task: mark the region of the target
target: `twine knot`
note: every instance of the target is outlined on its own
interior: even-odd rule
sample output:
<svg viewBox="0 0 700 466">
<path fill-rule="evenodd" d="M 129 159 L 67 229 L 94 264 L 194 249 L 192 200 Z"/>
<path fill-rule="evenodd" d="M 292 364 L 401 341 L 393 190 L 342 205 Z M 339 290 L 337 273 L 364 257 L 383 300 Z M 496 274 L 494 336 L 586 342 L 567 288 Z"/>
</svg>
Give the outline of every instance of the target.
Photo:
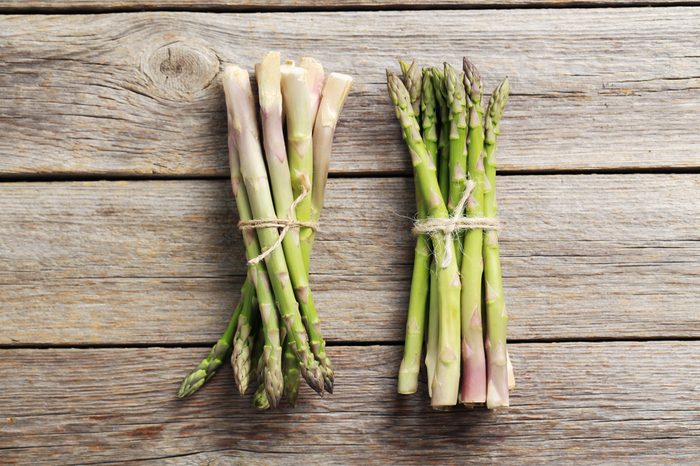
<svg viewBox="0 0 700 466">
<path fill-rule="evenodd" d="M 241 231 L 265 228 L 282 228 L 275 243 L 255 257 L 248 260 L 246 265 L 251 266 L 256 265 L 267 257 L 276 249 L 280 247 L 286 235 L 291 228 L 309 228 L 314 231 L 318 231 L 318 223 L 311 221 L 300 221 L 296 219 L 295 210 L 299 203 L 303 201 L 308 195 L 308 190 L 305 186 L 302 192 L 290 205 L 287 218 L 262 219 L 242 220 L 238 222 L 238 227 Z"/>
<path fill-rule="evenodd" d="M 415 236 L 426 234 L 432 236 L 437 233 L 442 233 L 445 238 L 445 250 L 441 267 L 446 268 L 452 259 L 453 242 L 452 238 L 455 233 L 471 229 L 496 230 L 500 230 L 500 223 L 497 218 L 487 217 L 464 217 L 463 214 L 468 199 L 476 185 L 473 180 L 468 180 L 465 187 L 463 194 L 451 217 L 445 218 L 433 218 L 417 219 L 411 232 Z"/>
</svg>

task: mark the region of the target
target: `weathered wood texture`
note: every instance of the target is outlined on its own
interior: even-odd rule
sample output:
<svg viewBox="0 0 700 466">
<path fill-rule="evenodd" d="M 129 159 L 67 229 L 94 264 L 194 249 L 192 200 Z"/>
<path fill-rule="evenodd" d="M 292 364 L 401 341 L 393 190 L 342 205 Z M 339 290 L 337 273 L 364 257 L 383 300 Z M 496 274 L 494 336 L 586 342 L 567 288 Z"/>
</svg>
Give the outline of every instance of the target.
<svg viewBox="0 0 700 466">
<path fill-rule="evenodd" d="M 183 403 L 173 396 L 180 378 L 205 348 L 169 349 L 0 350 L 0 372 L 13 379 L 0 390 L 0 453 L 4 461 L 26 464 L 90 464 L 104 461 L 151 460 L 157 465 L 165 461 L 181 464 L 351 464 L 462 464 L 467 461 L 479 464 L 596 464 L 603 463 L 688 464 L 700 458 L 700 389 L 700 342 L 657 342 L 635 343 L 608 342 L 598 343 L 512 344 L 511 353 L 519 375 L 510 410 L 493 413 L 478 411 L 431 412 L 423 384 L 419 394 L 403 398 L 395 394 L 395 375 L 400 353 L 400 347 L 338 347 L 329 349 L 337 365 L 337 393 L 321 400 L 304 387 L 298 408 L 258 414 L 250 405 L 250 398 L 235 394 L 228 367 L 201 392 Z"/>
<path fill-rule="evenodd" d="M 105 1 L 85 0 L 0 0 L 0 11 L 73 11 L 79 12 L 83 10 L 98 11 L 117 11 L 178 9 L 195 11 L 287 11 L 308 10 L 379 9 L 406 8 L 406 9 L 449 8 L 467 9 L 475 7 L 492 6 L 502 7 L 537 6 L 558 7 L 582 5 L 587 6 L 657 5 L 662 6 L 682 3 L 686 5 L 699 3 L 695 0 L 688 1 L 670 0 L 441 0 L 437 1 L 423 0 L 312 0 L 308 1 L 290 0 L 209 0 L 205 1 L 187 0 L 111 0 Z"/>
<path fill-rule="evenodd" d="M 489 90 L 504 76 L 511 76 L 513 95 L 504 124 L 500 159 L 504 170 L 567 170 L 677 168 L 699 167 L 700 120 L 699 8 L 627 9 L 500 10 L 413 12 L 366 12 L 267 14 L 142 13 L 124 15 L 0 16 L 0 41 L 3 65 L 0 70 L 0 176 L 27 176 L 80 174 L 133 175 L 226 175 L 223 101 L 217 73 L 222 62 L 236 62 L 251 68 L 264 50 L 277 48 L 290 57 L 310 52 L 330 69 L 353 74 L 357 80 L 339 126 L 333 172 L 408 172 L 409 165 L 385 91 L 384 67 L 396 69 L 398 56 L 413 56 L 423 63 L 438 64 L 444 59 L 457 64 L 465 53 L 481 66 Z"/>
<path fill-rule="evenodd" d="M 0 344 L 214 342 L 236 300 L 244 271 L 244 259 L 227 182 L 198 180 L 71 183 L 0 183 L 0 303 Z M 700 202 L 700 175 L 553 175 L 501 177 L 499 185 L 503 221 L 502 251 L 512 339 L 536 338 L 700 337 Z M 402 341 L 413 249 L 409 218 L 412 214 L 412 180 L 404 178 L 331 179 L 322 230 L 314 251 L 312 280 L 328 338 L 333 341 Z"/>
</svg>

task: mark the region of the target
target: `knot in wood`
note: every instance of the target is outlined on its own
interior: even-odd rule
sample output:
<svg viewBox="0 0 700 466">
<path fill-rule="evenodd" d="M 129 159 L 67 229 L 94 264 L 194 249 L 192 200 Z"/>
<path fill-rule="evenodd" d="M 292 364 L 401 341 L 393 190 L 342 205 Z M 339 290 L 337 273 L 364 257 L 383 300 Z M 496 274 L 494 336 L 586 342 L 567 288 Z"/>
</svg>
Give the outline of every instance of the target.
<svg viewBox="0 0 700 466">
<path fill-rule="evenodd" d="M 144 71 L 153 82 L 159 87 L 161 92 L 172 97 L 187 97 L 207 87 L 219 72 L 220 63 L 218 58 L 213 51 L 204 46 L 190 44 L 180 41 L 161 46 L 154 50 L 146 59 Z"/>
</svg>

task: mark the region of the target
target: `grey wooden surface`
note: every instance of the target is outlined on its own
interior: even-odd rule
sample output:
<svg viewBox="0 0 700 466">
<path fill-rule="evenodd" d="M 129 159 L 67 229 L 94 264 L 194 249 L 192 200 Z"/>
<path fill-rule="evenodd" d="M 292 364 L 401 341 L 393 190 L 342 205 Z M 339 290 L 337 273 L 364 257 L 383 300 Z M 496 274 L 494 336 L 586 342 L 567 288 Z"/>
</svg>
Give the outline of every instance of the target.
<svg viewBox="0 0 700 466">
<path fill-rule="evenodd" d="M 700 459 L 700 203 L 700 38 L 700 9 L 693 7 L 628 8 L 631 2 L 568 2 L 489 0 L 474 2 L 353 1 L 300 3 L 153 1 L 0 1 L 0 373 L 0 463 L 289 464 L 601 463 L 694 464 Z M 299 409 L 260 414 L 235 393 L 227 367 L 200 393 L 184 403 L 174 399 L 178 382 L 216 340 L 237 298 L 245 267 L 226 172 L 223 100 L 217 73 L 222 63 L 235 62 L 249 68 L 269 48 L 291 55 L 314 54 L 329 70 L 350 73 L 357 79 L 338 130 L 327 205 L 314 254 L 312 281 L 338 375 L 336 395 L 321 399 L 304 389 Z M 482 68 L 488 88 L 508 74 L 514 91 L 503 125 L 499 195 L 503 221 L 502 248 L 512 354 L 518 383 L 510 410 L 493 413 L 480 410 L 430 411 L 425 393 L 403 398 L 395 394 L 395 375 L 401 348 L 413 247 L 408 230 L 413 208 L 410 167 L 384 88 L 384 67 L 397 68 L 395 58 L 412 56 L 427 64 L 458 60 L 466 53 Z M 341 10 L 336 12 L 286 13 L 297 9 Z M 437 6 L 455 6 L 459 11 L 422 11 Z M 163 12 L 160 8 L 232 13 Z M 491 4 L 499 9 L 469 9 Z"/>
</svg>

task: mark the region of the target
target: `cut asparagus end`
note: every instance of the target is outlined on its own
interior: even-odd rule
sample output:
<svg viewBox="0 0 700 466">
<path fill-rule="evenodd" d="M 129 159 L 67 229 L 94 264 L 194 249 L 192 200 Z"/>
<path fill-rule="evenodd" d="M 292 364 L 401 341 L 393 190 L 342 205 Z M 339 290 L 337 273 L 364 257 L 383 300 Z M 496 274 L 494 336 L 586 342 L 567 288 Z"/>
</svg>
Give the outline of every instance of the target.
<svg viewBox="0 0 700 466">
<path fill-rule="evenodd" d="M 315 118 L 321 98 L 322 90 L 324 86 L 325 74 L 323 67 L 320 62 L 310 57 L 302 57 L 300 60 L 299 66 L 307 70 L 307 84 L 311 98 L 309 102 L 310 104 L 310 111 L 313 119 Z"/>
</svg>

